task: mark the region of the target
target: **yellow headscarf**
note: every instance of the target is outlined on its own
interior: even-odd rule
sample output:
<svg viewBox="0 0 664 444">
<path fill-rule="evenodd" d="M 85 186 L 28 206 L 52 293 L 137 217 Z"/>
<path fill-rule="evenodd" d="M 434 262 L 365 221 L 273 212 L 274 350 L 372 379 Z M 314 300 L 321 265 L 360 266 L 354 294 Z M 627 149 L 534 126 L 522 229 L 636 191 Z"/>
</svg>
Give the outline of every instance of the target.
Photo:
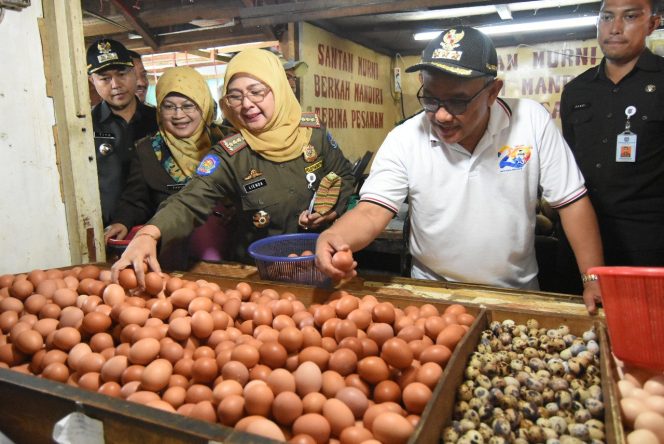
<svg viewBox="0 0 664 444">
<path fill-rule="evenodd" d="M 238 74 L 247 74 L 259 80 L 271 89 L 275 102 L 274 113 L 262 131 L 255 133 L 248 130 L 236 116 L 235 111 L 222 99 L 222 108 L 225 116 L 242 135 L 248 143 L 251 149 L 267 159 L 276 162 L 282 162 L 294 159 L 301 155 L 304 147 L 309 143 L 312 132 L 311 128 L 300 127 L 302 111 L 300 105 L 290 87 L 284 70 L 277 56 L 266 50 L 252 48 L 242 51 L 232 58 L 227 67 L 224 80 L 224 96 L 227 92 L 228 86 L 234 76 Z"/>
<path fill-rule="evenodd" d="M 198 106 L 202 114 L 202 121 L 191 136 L 187 138 L 179 138 L 165 130 L 160 117 L 158 122 L 160 131 L 170 150 L 175 162 L 184 174 L 189 177 L 193 175 L 201 160 L 209 151 L 212 144 L 208 128 L 214 119 L 215 115 L 215 103 L 204 77 L 191 67 L 184 66 L 167 69 L 159 79 L 156 88 L 157 109 L 159 110 L 164 99 L 171 93 L 178 93 L 187 97 Z M 221 133 L 217 130 L 217 137 L 221 137 Z"/>
</svg>

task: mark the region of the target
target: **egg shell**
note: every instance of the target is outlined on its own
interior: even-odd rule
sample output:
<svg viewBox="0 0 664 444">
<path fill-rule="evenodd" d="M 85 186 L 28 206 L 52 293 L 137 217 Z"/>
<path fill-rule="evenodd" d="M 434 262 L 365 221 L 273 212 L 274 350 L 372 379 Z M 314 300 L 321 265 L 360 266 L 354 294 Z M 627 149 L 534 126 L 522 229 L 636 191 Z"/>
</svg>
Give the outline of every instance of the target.
<svg viewBox="0 0 664 444">
<path fill-rule="evenodd" d="M 373 435 L 370 430 L 360 426 L 352 426 L 343 430 L 339 438 L 340 444 L 360 444 L 369 440 L 373 439 Z"/>
<path fill-rule="evenodd" d="M 161 345 L 157 339 L 151 338 L 145 338 L 139 340 L 131 346 L 128 357 L 130 362 L 133 364 L 137 364 L 146 365 L 156 358 L 160 350 Z"/>
<path fill-rule="evenodd" d="M 297 394 L 302 397 L 311 392 L 319 392 L 322 385 L 322 373 L 320 368 L 316 363 L 309 361 L 300 364 L 294 374 Z"/>
<path fill-rule="evenodd" d="M 276 440 L 283 441 L 287 440 L 284 434 L 277 424 L 267 419 L 263 418 L 258 418 L 250 423 L 246 426 L 245 432 L 255 434 Z"/>
<path fill-rule="evenodd" d="M 398 338 L 391 338 L 385 341 L 381 349 L 381 357 L 385 362 L 393 367 L 401 369 L 402 368 L 406 368 L 410 366 L 413 360 L 413 354 L 406 341 L 397 337 Z M 369 357 L 364 359 L 370 359 Z"/>
<path fill-rule="evenodd" d="M 410 422 L 404 417 L 394 412 L 387 411 L 379 414 L 373 422 L 372 431 L 374 437 L 382 443 L 387 444 L 402 444 L 407 442 L 410 436 L 414 433 L 414 428 Z"/>
<path fill-rule="evenodd" d="M 648 411 L 644 411 L 638 415 L 634 423 L 634 428 L 638 430 L 638 429 L 642 429 L 649 430 L 656 435 L 660 442 L 664 442 L 664 416 L 654 412 Z"/>
<path fill-rule="evenodd" d="M 167 359 L 156 359 L 149 364 L 141 374 L 141 387 L 146 390 L 154 391 L 155 392 L 160 391 L 165 388 L 168 384 L 173 371 L 173 366 Z"/>
<path fill-rule="evenodd" d="M 302 416 L 295 420 L 292 427 L 294 435 L 302 434 L 306 434 L 314 438 L 317 444 L 324 444 L 328 442 L 331 432 L 331 426 L 324 416 L 314 413 L 309 413 Z"/>
<path fill-rule="evenodd" d="M 117 398 L 121 397 L 121 387 L 118 383 L 113 381 L 103 383 L 97 390 L 98 393 Z"/>
<path fill-rule="evenodd" d="M 81 336 L 80 332 L 76 329 L 72 327 L 64 327 L 54 331 L 53 344 L 60 349 L 66 351 L 68 351 L 75 345 L 81 342 Z"/>
<path fill-rule="evenodd" d="M 316 392 L 312 392 L 302 397 L 303 409 L 304 413 L 322 413 L 322 407 L 327 398 L 321 393 Z"/>
<path fill-rule="evenodd" d="M 304 411 L 304 404 L 298 395 L 290 391 L 285 391 L 278 394 L 274 399 L 272 406 L 272 415 L 279 424 L 286 426 L 290 426 L 297 418 L 301 416 Z"/>
<path fill-rule="evenodd" d="M 644 400 L 636 398 L 624 398 L 620 400 L 621 413 L 622 412 L 623 423 L 627 424 L 629 427 L 633 427 L 634 422 L 639 415 L 643 412 L 647 411 L 649 409 L 645 404 Z"/>
<path fill-rule="evenodd" d="M 245 403 L 245 399 L 240 395 L 231 394 L 223 399 L 218 405 L 217 410 L 217 416 L 220 423 L 227 426 L 234 426 L 239 420 L 245 416 L 244 409 Z"/>
<path fill-rule="evenodd" d="M 361 378 L 371 384 L 376 384 L 389 378 L 389 368 L 383 359 L 373 356 L 369 356 L 359 361 L 357 366 L 358 372 Z"/>
<path fill-rule="evenodd" d="M 431 399 L 432 393 L 431 389 L 426 385 L 419 382 L 412 382 L 403 389 L 402 398 L 408 412 L 412 414 L 421 414 L 429 400 Z"/>
<path fill-rule="evenodd" d="M 649 430 L 642 429 L 640 430 L 635 430 L 628 434 L 626 438 L 627 444 L 661 444 L 656 434 Z"/>
<path fill-rule="evenodd" d="M 331 370 L 343 376 L 353 373 L 356 370 L 358 361 L 356 353 L 352 350 L 348 348 L 339 348 L 329 356 L 328 367 Z"/>
<path fill-rule="evenodd" d="M 22 352 L 31 355 L 35 353 L 39 350 L 43 348 L 44 344 L 42 335 L 38 332 L 31 329 L 29 329 L 22 332 L 16 337 L 14 342 L 17 348 Z"/>
<path fill-rule="evenodd" d="M 335 398 L 338 399 L 348 406 L 356 418 L 360 420 L 369 406 L 369 402 L 366 394 L 356 387 L 345 387 L 336 392 Z"/>
<path fill-rule="evenodd" d="M 636 388 L 636 387 L 632 381 L 623 379 L 617 382 L 618 389 L 620 393 L 621 397 L 625 398 L 626 397 L 630 397 L 631 395 L 632 390 Z"/>
<path fill-rule="evenodd" d="M 643 388 L 652 395 L 660 396 L 664 396 L 664 375 L 658 375 L 650 378 L 644 383 Z"/>
<path fill-rule="evenodd" d="M 127 369 L 128 365 L 128 357 L 121 355 L 117 355 L 107 360 L 103 365 L 101 369 L 101 376 L 103 381 L 110 381 L 119 382 L 123 372 Z"/>
<path fill-rule="evenodd" d="M 331 431 L 331 435 L 335 437 L 339 437 L 345 428 L 353 426 L 355 422 L 354 414 L 346 404 L 340 400 L 332 398 L 325 401 L 322 412 L 324 417 L 326 418 L 330 425 Z"/>
</svg>

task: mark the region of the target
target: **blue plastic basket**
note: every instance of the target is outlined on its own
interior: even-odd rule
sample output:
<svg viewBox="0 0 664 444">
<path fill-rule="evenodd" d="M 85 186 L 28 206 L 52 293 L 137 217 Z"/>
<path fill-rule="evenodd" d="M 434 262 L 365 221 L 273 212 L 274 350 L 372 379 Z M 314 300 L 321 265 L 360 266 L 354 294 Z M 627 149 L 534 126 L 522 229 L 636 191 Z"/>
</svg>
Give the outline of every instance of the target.
<svg viewBox="0 0 664 444">
<path fill-rule="evenodd" d="M 323 287 L 331 285 L 331 280 L 315 267 L 315 256 L 293 257 L 286 257 L 292 253 L 300 254 L 306 250 L 315 251 L 316 242 L 319 235 L 315 233 L 297 233 L 293 234 L 277 235 L 254 241 L 248 248 L 249 255 L 254 259 L 262 279 L 298 283 Z"/>
</svg>

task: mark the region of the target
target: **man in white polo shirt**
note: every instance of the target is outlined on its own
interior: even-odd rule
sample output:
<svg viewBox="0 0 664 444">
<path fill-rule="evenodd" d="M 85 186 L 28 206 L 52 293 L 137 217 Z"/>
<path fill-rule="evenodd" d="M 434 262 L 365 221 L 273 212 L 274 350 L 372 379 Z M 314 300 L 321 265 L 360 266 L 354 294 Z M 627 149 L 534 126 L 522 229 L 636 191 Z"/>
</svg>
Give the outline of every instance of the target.
<svg viewBox="0 0 664 444">
<path fill-rule="evenodd" d="M 576 256 L 584 286 L 584 301 L 589 311 L 594 313 L 600 294 L 596 277 L 584 274 L 589 267 L 603 265 L 601 244 L 595 214 L 586 192 L 583 178 L 566 143 L 545 109 L 533 100 L 497 98 L 504 82 L 497 78 L 497 59 L 495 47 L 489 38 L 474 28 L 458 27 L 443 32 L 428 44 L 419 63 L 409 68 L 407 72 L 420 71 L 422 86 L 417 95 L 424 110 L 390 132 L 377 153 L 369 176 L 361 190 L 359 204 L 319 236 L 316 262 L 323 272 L 335 279 L 353 276 L 356 271 L 344 272 L 331 265 L 333 252 L 350 249 L 354 251 L 364 248 L 385 228 L 404 200 L 408 197 L 411 224 L 410 247 L 413 258 L 412 277 L 455 281 L 527 289 L 538 289 L 537 268 L 534 243 L 536 205 L 539 186 L 546 200 L 557 209 Z"/>
</svg>

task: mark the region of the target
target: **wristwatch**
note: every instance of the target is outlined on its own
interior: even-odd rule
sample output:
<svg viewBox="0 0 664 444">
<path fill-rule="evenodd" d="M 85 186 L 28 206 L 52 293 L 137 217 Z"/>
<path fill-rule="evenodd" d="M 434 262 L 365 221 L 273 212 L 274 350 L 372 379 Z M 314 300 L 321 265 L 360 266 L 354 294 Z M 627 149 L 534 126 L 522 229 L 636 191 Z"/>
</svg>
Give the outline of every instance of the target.
<svg viewBox="0 0 664 444">
<path fill-rule="evenodd" d="M 581 276 L 582 283 L 585 284 L 589 282 L 596 281 L 598 281 L 599 278 L 598 275 L 594 274 L 588 274 L 582 273 Z"/>
</svg>

